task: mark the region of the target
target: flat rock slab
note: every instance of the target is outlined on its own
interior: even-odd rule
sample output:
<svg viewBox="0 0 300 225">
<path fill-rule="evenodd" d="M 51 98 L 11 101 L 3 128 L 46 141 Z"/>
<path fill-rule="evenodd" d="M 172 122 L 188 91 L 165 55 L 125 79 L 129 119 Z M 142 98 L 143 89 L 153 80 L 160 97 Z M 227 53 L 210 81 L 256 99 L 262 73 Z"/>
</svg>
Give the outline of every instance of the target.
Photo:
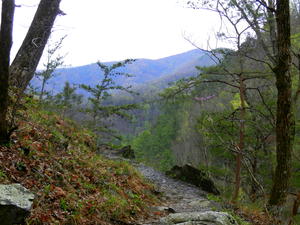
<svg viewBox="0 0 300 225">
<path fill-rule="evenodd" d="M 210 211 L 207 211 L 203 212 L 199 212 L 179 213 L 171 214 L 166 217 L 161 219 L 161 224 L 168 225 L 176 224 L 179 225 L 238 225 L 238 224 L 232 216 L 227 213 L 223 212 Z"/>
<path fill-rule="evenodd" d="M 0 211 L 1 225 L 21 224 L 24 223 L 25 218 L 30 214 L 30 210 L 35 196 L 27 189 L 21 185 L 19 184 L 11 184 L 7 185 L 1 184 L 0 187 Z"/>
</svg>

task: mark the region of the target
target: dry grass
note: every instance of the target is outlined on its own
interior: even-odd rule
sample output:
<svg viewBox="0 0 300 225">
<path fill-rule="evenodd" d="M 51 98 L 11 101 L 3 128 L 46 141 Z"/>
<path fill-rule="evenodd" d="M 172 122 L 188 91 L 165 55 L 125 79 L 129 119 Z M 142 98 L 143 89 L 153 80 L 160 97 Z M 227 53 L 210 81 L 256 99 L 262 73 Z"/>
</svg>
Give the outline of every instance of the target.
<svg viewBox="0 0 300 225">
<path fill-rule="evenodd" d="M 36 194 L 31 215 L 27 220 L 27 224 L 103 224 L 130 223 L 138 218 L 148 217 L 147 206 L 153 204 L 157 201 L 152 195 L 153 187 L 144 181 L 138 173 L 129 165 L 123 162 L 114 162 L 104 159 L 95 153 L 94 135 L 87 130 L 81 128 L 71 122 L 62 121 L 57 115 L 41 110 L 33 103 L 24 110 L 18 118 L 18 129 L 13 133 L 11 145 L 0 147 L 0 183 L 20 183 Z"/>
</svg>

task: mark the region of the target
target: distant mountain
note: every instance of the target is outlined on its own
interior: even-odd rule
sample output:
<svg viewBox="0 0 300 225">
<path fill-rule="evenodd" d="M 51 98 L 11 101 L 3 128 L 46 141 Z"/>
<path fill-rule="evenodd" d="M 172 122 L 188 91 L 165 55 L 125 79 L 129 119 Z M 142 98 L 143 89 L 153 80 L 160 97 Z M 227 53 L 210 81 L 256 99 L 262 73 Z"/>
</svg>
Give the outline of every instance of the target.
<svg viewBox="0 0 300 225">
<path fill-rule="evenodd" d="M 196 49 L 184 53 L 155 60 L 145 59 L 139 59 L 125 68 L 124 71 L 135 76 L 127 78 L 125 77 L 120 77 L 116 79 L 116 83 L 124 85 L 133 85 L 134 87 L 143 86 L 149 84 L 157 86 L 161 88 L 165 87 L 168 83 L 184 77 L 193 76 L 197 74 L 196 66 L 209 66 L 213 64 L 213 61 L 208 54 L 200 50 Z M 72 84 L 78 84 L 95 85 L 100 81 L 103 75 L 100 69 L 96 63 L 87 65 L 76 67 L 58 69 L 56 72 L 56 76 L 48 82 L 46 89 L 55 93 L 61 91 L 66 81 L 70 82 Z M 32 84 L 35 87 L 40 86 L 41 81 L 34 77 Z M 108 65 L 115 62 L 107 62 Z"/>
</svg>

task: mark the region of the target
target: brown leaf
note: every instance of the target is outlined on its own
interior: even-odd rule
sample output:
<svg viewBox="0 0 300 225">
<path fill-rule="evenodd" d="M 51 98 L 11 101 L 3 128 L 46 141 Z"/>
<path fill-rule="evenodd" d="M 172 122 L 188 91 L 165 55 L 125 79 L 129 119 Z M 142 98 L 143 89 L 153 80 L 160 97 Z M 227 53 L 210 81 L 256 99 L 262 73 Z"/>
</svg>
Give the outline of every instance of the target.
<svg viewBox="0 0 300 225">
<path fill-rule="evenodd" d="M 55 196 L 58 197 L 65 197 L 66 195 L 65 191 L 61 188 L 60 187 L 56 187 L 54 188 Z"/>
</svg>

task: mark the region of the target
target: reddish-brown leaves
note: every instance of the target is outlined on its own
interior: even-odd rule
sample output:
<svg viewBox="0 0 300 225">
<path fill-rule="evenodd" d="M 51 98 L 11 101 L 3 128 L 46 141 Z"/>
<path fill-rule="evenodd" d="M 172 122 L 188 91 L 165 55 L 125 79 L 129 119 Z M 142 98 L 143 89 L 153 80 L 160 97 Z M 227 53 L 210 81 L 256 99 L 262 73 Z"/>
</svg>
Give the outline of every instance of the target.
<svg viewBox="0 0 300 225">
<path fill-rule="evenodd" d="M 62 120 L 57 116 L 53 116 L 36 111 L 24 113 L 25 120 L 18 121 L 18 129 L 12 135 L 12 143 L 10 147 L 0 147 L 0 168 L 7 176 L 6 180 L 0 180 L 2 183 L 15 182 L 20 183 L 35 193 L 37 197 L 34 202 L 32 212 L 28 222 L 32 224 L 108 224 L 111 216 L 120 221 L 128 222 L 134 220 L 133 212 L 140 217 L 147 215 L 143 202 L 138 203 L 127 193 L 132 193 L 150 204 L 153 200 L 146 194 L 151 188 L 132 172 L 128 172 L 128 166 L 100 159 L 94 160 L 98 156 L 92 151 L 95 149 L 94 136 L 87 131 L 77 128 L 69 123 Z M 67 148 L 62 148 L 62 143 L 67 142 Z M 30 118 L 30 113 L 35 113 L 34 119 Z"/>
<path fill-rule="evenodd" d="M 66 193 L 62 188 L 58 187 L 52 187 L 53 191 L 53 193 L 56 195 L 53 197 L 58 198 L 65 197 L 66 195 Z"/>
</svg>

